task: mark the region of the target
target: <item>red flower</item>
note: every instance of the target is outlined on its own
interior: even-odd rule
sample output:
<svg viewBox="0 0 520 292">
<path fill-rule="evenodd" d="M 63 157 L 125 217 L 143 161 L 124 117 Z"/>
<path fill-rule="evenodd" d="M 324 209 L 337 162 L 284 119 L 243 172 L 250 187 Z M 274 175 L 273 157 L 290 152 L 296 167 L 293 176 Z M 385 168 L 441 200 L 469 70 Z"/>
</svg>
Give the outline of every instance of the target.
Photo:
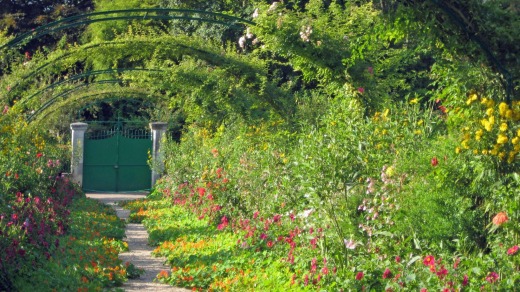
<svg viewBox="0 0 520 292">
<path fill-rule="evenodd" d="M 428 257 L 427 255 L 423 261 L 423 264 L 426 266 L 430 266 L 435 265 L 435 259 L 432 255 L 428 255 Z"/>
<path fill-rule="evenodd" d="M 273 241 L 268 241 L 267 243 L 267 247 L 271 248 L 274 244 Z"/>
<path fill-rule="evenodd" d="M 469 279 L 467 275 L 464 275 L 462 283 L 462 286 L 467 286 L 469 281 Z"/>
<path fill-rule="evenodd" d="M 499 275 L 495 272 L 490 272 L 486 278 L 486 281 L 490 282 L 488 283 L 493 283 L 499 280 Z"/>
<path fill-rule="evenodd" d="M 434 166 L 434 167 L 438 165 L 438 159 L 435 157 L 434 156 L 431 160 L 431 165 Z"/>
<path fill-rule="evenodd" d="M 441 279 L 442 279 L 448 274 L 448 270 L 444 268 L 446 267 L 442 266 L 440 270 L 437 272 L 437 276 Z"/>
<path fill-rule="evenodd" d="M 508 221 L 509 218 L 505 212 L 499 212 L 492 220 L 493 224 L 499 226 Z"/>
<path fill-rule="evenodd" d="M 363 279 L 364 275 L 364 273 L 362 272 L 358 272 L 356 275 L 356 280 L 358 280 L 358 281 Z"/>
<path fill-rule="evenodd" d="M 42 157 L 44 155 L 41 153 L 37 153 L 36 156 L 38 158 Z"/>
<path fill-rule="evenodd" d="M 385 279 L 388 278 L 392 276 L 392 274 L 390 270 L 391 269 L 386 268 L 382 276 L 384 280 Z"/>
<path fill-rule="evenodd" d="M 517 253 L 519 249 L 519 247 L 520 246 L 516 245 L 512 247 L 507 250 L 507 254 L 509 255 L 513 255 Z"/>
<path fill-rule="evenodd" d="M 365 90 L 363 87 L 359 87 L 358 90 L 359 93 L 363 94 Z"/>
<path fill-rule="evenodd" d="M 425 288 L 421 288 L 420 292 L 426 292 L 429 291 Z"/>
<path fill-rule="evenodd" d="M 401 259 L 400 256 L 396 256 L 395 259 L 396 263 L 400 263 Z"/>
</svg>

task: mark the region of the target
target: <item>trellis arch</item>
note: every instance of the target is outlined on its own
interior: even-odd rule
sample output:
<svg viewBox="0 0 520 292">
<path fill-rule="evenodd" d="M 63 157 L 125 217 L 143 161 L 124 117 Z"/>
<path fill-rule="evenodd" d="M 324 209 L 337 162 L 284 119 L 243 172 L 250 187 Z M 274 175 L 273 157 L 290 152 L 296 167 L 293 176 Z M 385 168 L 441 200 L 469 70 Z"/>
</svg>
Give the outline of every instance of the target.
<svg viewBox="0 0 520 292">
<path fill-rule="evenodd" d="M 155 100 L 161 98 L 160 96 L 154 95 L 150 92 L 145 90 L 138 91 L 135 89 L 128 89 L 120 88 L 117 90 L 104 90 L 97 92 L 84 92 L 73 95 L 58 106 L 51 104 L 37 113 L 33 114 L 30 118 L 30 122 L 36 122 L 44 120 L 48 117 L 49 113 L 53 112 L 58 107 L 69 106 L 67 105 L 74 104 L 77 106 L 84 106 L 84 103 L 91 103 L 95 101 L 101 101 L 109 99 L 114 100 L 113 96 L 118 96 L 120 100 L 124 100 L 129 98 L 134 99 L 151 100 Z"/>
<path fill-rule="evenodd" d="M 137 9 L 110 10 L 77 15 L 52 22 L 48 24 L 40 26 L 15 38 L 0 46 L 0 50 L 7 48 L 8 49 L 14 48 L 21 45 L 25 42 L 42 36 L 48 34 L 60 31 L 69 28 L 98 22 L 120 20 L 147 20 L 151 19 L 160 20 L 172 20 L 177 19 L 198 21 L 211 23 L 228 26 L 247 25 L 254 25 L 254 22 L 234 16 L 213 12 L 198 10 L 163 8 L 139 8 Z"/>
<path fill-rule="evenodd" d="M 115 92 L 122 91 L 124 86 L 126 94 L 136 89 L 130 85 L 133 81 L 128 72 L 143 72 L 158 73 L 165 69 L 170 70 L 174 69 L 150 66 L 145 64 L 140 68 L 115 68 L 95 70 L 87 68 L 91 51 L 96 50 L 98 55 L 111 51 L 122 51 L 137 44 L 151 57 L 144 57 L 132 50 L 132 56 L 143 57 L 143 63 L 150 63 L 160 46 L 160 58 L 170 61 L 181 60 L 186 56 L 202 60 L 209 65 L 224 69 L 229 75 L 230 80 L 247 78 L 247 82 L 257 83 L 249 89 L 251 94 L 265 99 L 269 105 L 279 113 L 283 111 L 283 103 L 278 100 L 279 96 L 284 96 L 283 91 L 268 79 L 267 67 L 263 61 L 256 63 L 245 59 L 243 55 L 229 54 L 220 47 L 211 45 L 199 39 L 193 39 L 183 36 L 160 35 L 153 37 L 132 34 L 120 36 L 114 40 L 69 47 L 65 49 L 58 49 L 43 56 L 39 55 L 33 59 L 29 65 L 19 64 L 17 76 L 11 76 L 2 84 L 12 84 L 11 91 L 7 92 L 7 100 L 18 113 L 23 112 L 29 122 L 37 122 L 41 120 L 40 116 L 45 117 L 62 102 L 80 95 L 83 99 L 94 98 L 99 94 L 81 94 L 81 91 L 90 91 L 97 85 L 118 86 Z M 3 45 L 4 50 L 19 48 L 32 39 L 70 27 L 102 21 L 112 21 L 122 19 L 181 19 L 202 21 L 222 25 L 243 27 L 247 25 L 255 25 L 251 21 L 224 14 L 194 10 L 155 8 L 153 9 L 134 9 L 106 11 L 74 16 L 45 25 L 18 37 Z M 78 74 L 70 75 L 79 70 L 75 62 L 83 64 Z M 148 80 L 159 80 L 162 76 L 151 76 Z M 160 96 L 161 92 L 149 92 L 150 95 Z M 232 100 L 239 100 L 240 96 Z M 195 71 L 200 68 L 191 68 Z"/>
</svg>

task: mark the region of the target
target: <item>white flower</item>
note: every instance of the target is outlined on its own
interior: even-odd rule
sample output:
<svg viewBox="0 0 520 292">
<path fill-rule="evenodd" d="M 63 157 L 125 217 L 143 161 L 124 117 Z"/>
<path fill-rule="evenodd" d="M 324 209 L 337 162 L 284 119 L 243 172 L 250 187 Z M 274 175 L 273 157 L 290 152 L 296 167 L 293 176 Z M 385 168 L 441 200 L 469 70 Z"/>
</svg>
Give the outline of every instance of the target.
<svg viewBox="0 0 520 292">
<path fill-rule="evenodd" d="M 243 36 L 239 38 L 238 43 L 240 48 L 244 49 L 246 44 L 246 38 L 247 37 Z"/>
<path fill-rule="evenodd" d="M 271 12 L 275 10 L 279 4 L 280 3 L 276 1 L 272 3 L 268 10 L 268 12 Z"/>
<path fill-rule="evenodd" d="M 250 32 L 250 28 L 247 28 L 246 33 L 246 38 L 249 39 L 253 38 L 254 35 Z"/>
<path fill-rule="evenodd" d="M 354 250 L 358 244 L 353 240 L 352 239 L 346 240 L 348 239 L 344 239 L 344 243 L 347 249 L 349 249 Z"/>
<path fill-rule="evenodd" d="M 305 218 L 309 217 L 312 213 L 313 213 L 314 209 L 310 209 L 306 210 L 302 213 L 301 214 L 302 217 Z"/>
<path fill-rule="evenodd" d="M 256 8 L 253 13 L 252 16 L 252 18 L 257 18 L 259 15 L 259 10 L 260 9 Z"/>
</svg>

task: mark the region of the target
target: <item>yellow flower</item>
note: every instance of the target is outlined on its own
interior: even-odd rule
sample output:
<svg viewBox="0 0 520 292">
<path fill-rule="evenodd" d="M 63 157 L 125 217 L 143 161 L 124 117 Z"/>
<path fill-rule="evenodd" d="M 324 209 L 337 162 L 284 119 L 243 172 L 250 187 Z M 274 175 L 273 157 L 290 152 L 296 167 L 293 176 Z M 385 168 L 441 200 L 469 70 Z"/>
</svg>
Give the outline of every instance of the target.
<svg viewBox="0 0 520 292">
<path fill-rule="evenodd" d="M 421 135 L 422 133 L 422 131 L 420 130 L 415 130 L 414 133 L 416 135 Z"/>
<path fill-rule="evenodd" d="M 387 173 L 385 174 L 389 177 L 391 177 L 395 174 L 395 170 L 393 166 L 391 166 L 387 168 L 385 173 Z"/>
<path fill-rule="evenodd" d="M 488 116 L 492 116 L 494 112 L 494 109 L 492 108 L 488 108 L 486 111 L 486 115 Z"/>
<path fill-rule="evenodd" d="M 520 129 L 518 129 L 517 132 L 517 136 L 520 137 Z"/>
<path fill-rule="evenodd" d="M 514 137 L 511 141 L 511 142 L 513 145 L 517 145 L 519 143 L 520 139 L 519 137 Z"/>
<path fill-rule="evenodd" d="M 478 141 L 480 141 L 480 140 L 484 133 L 482 130 L 483 129 L 480 129 L 476 131 L 475 135 L 475 139 Z"/>
<path fill-rule="evenodd" d="M 507 131 L 508 127 L 507 123 L 501 123 L 500 128 L 499 128 L 501 132 L 503 132 Z"/>
<path fill-rule="evenodd" d="M 468 142 L 468 140 L 463 140 L 461 144 L 464 149 L 469 149 Z"/>
<path fill-rule="evenodd" d="M 415 98 L 409 101 L 411 102 L 408 103 L 413 104 L 417 104 L 419 100 L 419 98 Z"/>
<path fill-rule="evenodd" d="M 504 159 L 504 158 L 506 155 L 507 154 L 503 151 L 499 153 L 498 156 L 500 159 Z"/>
<path fill-rule="evenodd" d="M 508 137 L 502 134 L 499 134 L 497 140 L 497 144 L 504 144 L 508 142 Z"/>
<path fill-rule="evenodd" d="M 488 99 L 486 104 L 488 108 L 490 108 L 494 107 L 495 104 L 494 100 L 490 99 Z"/>
<path fill-rule="evenodd" d="M 382 115 L 383 119 L 383 120 L 387 120 L 386 119 L 389 113 L 389 109 L 385 109 L 385 110 Z"/>
<path fill-rule="evenodd" d="M 423 125 L 424 121 L 422 119 L 417 122 L 417 123 L 419 126 Z"/>
<path fill-rule="evenodd" d="M 509 109 L 508 105 L 504 102 L 501 102 L 499 105 L 499 113 L 501 117 L 505 117 L 506 115 L 507 110 Z"/>
<path fill-rule="evenodd" d="M 455 149 L 455 153 L 458 154 L 462 151 L 461 150 L 460 147 L 456 147 Z"/>
<path fill-rule="evenodd" d="M 482 149 L 482 154 L 485 155 L 489 154 L 488 153 L 488 150 L 484 149 L 483 151 Z"/>
<path fill-rule="evenodd" d="M 473 152 L 474 155 L 477 155 L 479 153 L 478 149 L 474 149 Z"/>
<path fill-rule="evenodd" d="M 490 116 L 488 122 L 489 120 L 490 125 L 493 126 L 495 122 L 495 117 L 494 116 Z"/>
<path fill-rule="evenodd" d="M 513 111 L 511 110 L 507 110 L 505 116 L 507 119 L 512 119 L 513 117 Z"/>
<path fill-rule="evenodd" d="M 481 122 L 483 126 L 488 132 L 492 130 L 493 126 L 493 124 L 491 124 L 488 120 L 484 119 L 482 120 L 481 121 Z"/>
<path fill-rule="evenodd" d="M 470 105 L 473 102 L 477 100 L 478 98 L 477 94 L 474 93 L 470 95 L 466 103 L 468 104 L 466 105 Z"/>
<path fill-rule="evenodd" d="M 481 103 L 481 104 L 486 105 L 487 105 L 488 101 L 488 99 L 486 98 L 482 98 Z"/>
</svg>

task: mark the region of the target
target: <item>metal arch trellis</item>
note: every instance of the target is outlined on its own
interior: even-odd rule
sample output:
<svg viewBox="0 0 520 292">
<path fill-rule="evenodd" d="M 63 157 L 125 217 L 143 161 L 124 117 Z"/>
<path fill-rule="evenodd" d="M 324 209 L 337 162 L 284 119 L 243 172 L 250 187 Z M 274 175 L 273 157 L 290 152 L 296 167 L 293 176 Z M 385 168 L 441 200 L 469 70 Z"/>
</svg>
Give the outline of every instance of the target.
<svg viewBox="0 0 520 292">
<path fill-rule="evenodd" d="M 177 19 L 198 21 L 211 23 L 228 26 L 234 26 L 247 24 L 250 25 L 255 25 L 254 22 L 234 16 L 213 12 L 198 10 L 163 8 L 141 8 L 139 9 L 131 9 L 103 11 L 77 15 L 59 20 L 46 24 L 20 35 L 0 46 L 0 50 L 5 48 L 9 49 L 21 44 L 22 42 L 34 39 L 44 35 L 60 31 L 69 28 L 103 21 L 126 20 L 173 20 Z M 124 14 L 119 16 L 105 16 L 113 14 Z M 136 13 L 139 15 L 127 15 L 132 13 Z M 149 15 L 149 13 L 156 13 L 156 15 Z"/>
<path fill-rule="evenodd" d="M 47 101 L 42 105 L 34 112 L 29 115 L 27 119 L 29 123 L 30 122 L 34 119 L 35 116 L 42 112 L 51 105 L 58 99 L 62 97 L 66 96 L 73 92 L 82 88 L 85 87 L 91 86 L 97 84 L 114 84 L 123 82 L 123 80 L 121 79 L 111 79 L 109 80 L 103 80 L 95 81 L 83 84 L 81 84 L 73 88 L 67 90 L 53 97 Z"/>
<path fill-rule="evenodd" d="M 138 40 L 128 39 L 130 40 L 116 41 L 109 41 L 100 43 L 90 44 L 81 48 L 81 51 L 89 50 L 105 45 L 117 45 L 129 43 L 143 43 L 147 44 L 152 43 L 159 43 L 163 40 L 161 38 L 159 41 L 155 40 L 152 41 L 148 40 Z M 46 62 L 26 75 L 20 78 L 21 81 L 24 81 L 34 76 L 39 72 L 56 61 L 55 59 Z M 177 43 L 175 44 L 170 44 L 196 52 L 203 54 L 213 54 L 215 53 L 191 46 Z M 65 58 L 78 52 L 76 51 L 72 52 L 68 51 L 63 54 L 56 57 L 59 58 Z M 11 91 L 14 91 L 20 83 L 19 83 L 11 87 Z"/>
<path fill-rule="evenodd" d="M 79 97 L 87 100 L 91 99 L 95 97 L 107 95 L 121 94 L 121 92 L 119 91 L 106 91 L 104 92 L 92 94 L 82 95 Z M 151 97 L 148 93 L 132 91 L 131 91 L 123 93 L 127 96 L 133 96 L 142 97 L 143 99 Z M 39 117 L 35 115 L 32 118 L 29 122 L 29 123 L 35 120 L 35 119 Z M 45 112 L 43 109 L 39 114 L 41 114 Z M 44 115 L 45 118 L 48 115 Z"/>
<path fill-rule="evenodd" d="M 104 98 L 99 100 L 95 99 L 94 101 L 86 103 L 82 107 L 77 110 L 77 115 L 76 117 L 79 122 L 80 118 L 81 112 L 85 110 L 89 107 L 93 105 L 98 104 L 101 102 L 108 102 L 113 101 L 128 100 L 141 101 L 145 105 L 151 108 L 154 104 L 146 99 L 150 96 L 143 92 L 137 92 L 133 91 L 124 93 L 125 97 L 123 98 L 119 96 L 117 97 Z M 95 96 L 103 95 L 120 94 L 120 91 L 109 92 L 96 93 Z M 91 96 L 90 94 L 86 97 Z M 80 96 L 83 97 L 85 96 Z"/>
<path fill-rule="evenodd" d="M 119 68 L 115 69 L 108 69 L 104 70 L 90 71 L 72 76 L 70 78 L 53 83 L 49 85 L 28 97 L 23 99 L 19 103 L 15 104 L 20 107 L 36 96 L 50 89 L 52 89 L 60 85 L 68 82 L 73 81 L 79 80 L 83 78 L 102 74 L 119 73 L 127 71 L 134 71 L 157 72 L 161 72 L 164 70 L 157 69 L 133 68 Z"/>
</svg>

